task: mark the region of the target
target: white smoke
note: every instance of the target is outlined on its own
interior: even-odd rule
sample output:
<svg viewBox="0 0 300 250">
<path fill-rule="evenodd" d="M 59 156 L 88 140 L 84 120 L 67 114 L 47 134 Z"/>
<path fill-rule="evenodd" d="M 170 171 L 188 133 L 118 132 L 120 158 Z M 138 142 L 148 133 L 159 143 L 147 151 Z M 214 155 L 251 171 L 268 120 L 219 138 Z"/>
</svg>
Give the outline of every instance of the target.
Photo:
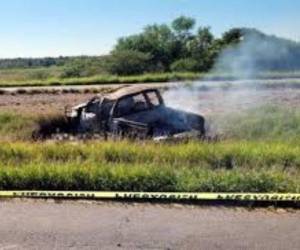
<svg viewBox="0 0 300 250">
<path fill-rule="evenodd" d="M 267 38 L 264 34 L 257 32 L 250 31 L 245 33 L 240 42 L 236 45 L 230 46 L 222 51 L 212 70 L 213 73 L 218 74 L 227 73 L 237 79 L 254 78 L 263 71 L 275 69 L 281 66 L 287 69 L 290 65 L 284 65 L 282 58 L 287 64 L 292 60 L 289 48 L 282 42 L 284 41 L 272 36 Z"/>
<path fill-rule="evenodd" d="M 249 87 L 249 84 L 243 85 L 245 79 L 255 79 L 261 72 L 281 66 L 283 57 L 285 63 L 284 67 L 286 68 L 291 54 L 290 47 L 284 45 L 284 41 L 274 37 L 270 37 L 274 39 L 267 39 L 264 34 L 257 32 L 251 32 L 242 37 L 240 43 L 222 50 L 211 72 L 211 75 L 218 75 L 226 73 L 233 77 L 236 81 L 211 81 L 207 79 L 184 85 L 179 83 L 177 87 L 172 88 L 164 93 L 164 98 L 168 106 L 175 108 L 209 116 L 215 113 L 221 113 L 225 114 L 247 109 L 259 105 L 265 101 L 264 94 L 257 94 L 258 89 Z M 210 94 L 210 88 L 214 88 L 214 93 L 216 97 Z M 230 89 L 223 87 L 227 85 L 231 85 Z M 255 80 L 251 82 L 255 85 Z"/>
</svg>

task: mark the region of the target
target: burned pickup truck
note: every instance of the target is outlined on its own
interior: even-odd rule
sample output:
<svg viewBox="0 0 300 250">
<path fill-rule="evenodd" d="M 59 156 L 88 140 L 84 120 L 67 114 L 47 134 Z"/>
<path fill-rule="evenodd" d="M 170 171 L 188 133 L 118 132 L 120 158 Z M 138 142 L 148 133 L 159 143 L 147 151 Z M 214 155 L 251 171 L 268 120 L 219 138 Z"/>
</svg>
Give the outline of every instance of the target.
<svg viewBox="0 0 300 250">
<path fill-rule="evenodd" d="M 148 88 L 138 86 L 124 87 L 112 93 L 97 96 L 85 103 L 79 105 L 67 110 L 66 115 L 68 120 L 72 127 L 74 133 L 100 133 L 109 136 L 131 137 L 144 139 L 147 138 L 164 138 L 178 135 L 189 132 L 195 132 L 200 136 L 204 135 L 205 131 L 204 124 L 204 118 L 199 115 L 178 110 L 176 110 L 166 106 L 160 93 L 157 88 Z"/>
</svg>

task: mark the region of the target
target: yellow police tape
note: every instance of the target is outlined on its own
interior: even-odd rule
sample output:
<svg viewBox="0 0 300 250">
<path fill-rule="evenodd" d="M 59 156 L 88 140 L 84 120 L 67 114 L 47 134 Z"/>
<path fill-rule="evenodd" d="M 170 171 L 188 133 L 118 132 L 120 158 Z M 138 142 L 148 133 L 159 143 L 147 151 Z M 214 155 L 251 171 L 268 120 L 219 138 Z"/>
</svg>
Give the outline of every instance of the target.
<svg viewBox="0 0 300 250">
<path fill-rule="evenodd" d="M 188 200 L 192 201 L 199 200 L 222 201 L 222 200 L 241 201 L 289 201 L 300 202 L 300 193 L 201 193 L 179 192 L 113 192 L 91 191 L 34 191 L 26 190 L 24 191 L 0 191 L 0 198 L 13 198 L 17 197 L 22 198 L 61 198 L 84 199 L 123 199 L 130 200 L 128 199 L 137 200 L 141 199 L 162 200 L 171 200 L 175 201 L 182 200 Z"/>
</svg>

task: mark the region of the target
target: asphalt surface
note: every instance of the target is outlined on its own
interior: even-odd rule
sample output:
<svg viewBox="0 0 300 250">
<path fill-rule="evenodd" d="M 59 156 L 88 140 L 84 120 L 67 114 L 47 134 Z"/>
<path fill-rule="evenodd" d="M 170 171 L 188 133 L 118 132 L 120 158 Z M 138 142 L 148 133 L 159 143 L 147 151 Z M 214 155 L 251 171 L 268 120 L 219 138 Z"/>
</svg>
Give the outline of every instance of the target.
<svg viewBox="0 0 300 250">
<path fill-rule="evenodd" d="M 244 208 L 229 208 L 208 206 L 204 207 L 192 205 L 177 205 L 137 204 L 130 204 L 107 202 L 94 202 L 66 201 L 58 203 L 51 201 L 14 200 L 12 201 L 0 201 L 0 249 L 132 249 L 262 249 L 300 249 L 300 211 L 295 210 L 289 211 L 281 209 L 262 209 L 248 210 Z"/>
</svg>

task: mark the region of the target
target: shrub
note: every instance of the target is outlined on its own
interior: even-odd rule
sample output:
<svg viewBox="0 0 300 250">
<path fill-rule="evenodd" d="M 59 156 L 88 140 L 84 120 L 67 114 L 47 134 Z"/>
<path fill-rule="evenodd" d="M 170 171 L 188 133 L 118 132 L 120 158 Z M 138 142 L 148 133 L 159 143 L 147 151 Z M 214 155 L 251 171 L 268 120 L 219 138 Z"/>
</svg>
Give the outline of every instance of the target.
<svg viewBox="0 0 300 250">
<path fill-rule="evenodd" d="M 144 53 L 132 50 L 125 50 L 123 51 L 117 51 L 111 54 L 111 55 L 107 60 L 107 68 L 110 73 L 120 75 L 128 75 L 139 74 L 143 73 L 147 71 L 149 66 L 148 66 L 150 58 L 151 58 L 149 54 Z"/>
<path fill-rule="evenodd" d="M 45 69 L 37 69 L 39 70 L 34 70 L 30 71 L 29 76 L 30 79 L 39 80 L 45 80 L 49 78 L 50 78 L 51 75 L 49 70 Z"/>
<path fill-rule="evenodd" d="M 171 69 L 172 71 L 183 72 L 190 72 L 197 71 L 197 61 L 193 59 L 189 58 L 185 58 L 187 59 L 180 59 L 171 64 Z"/>
<path fill-rule="evenodd" d="M 74 64 L 72 65 L 66 66 L 60 76 L 62 78 L 80 77 L 82 76 L 82 70 L 83 72 L 82 66 L 81 66 L 78 64 Z"/>
</svg>

